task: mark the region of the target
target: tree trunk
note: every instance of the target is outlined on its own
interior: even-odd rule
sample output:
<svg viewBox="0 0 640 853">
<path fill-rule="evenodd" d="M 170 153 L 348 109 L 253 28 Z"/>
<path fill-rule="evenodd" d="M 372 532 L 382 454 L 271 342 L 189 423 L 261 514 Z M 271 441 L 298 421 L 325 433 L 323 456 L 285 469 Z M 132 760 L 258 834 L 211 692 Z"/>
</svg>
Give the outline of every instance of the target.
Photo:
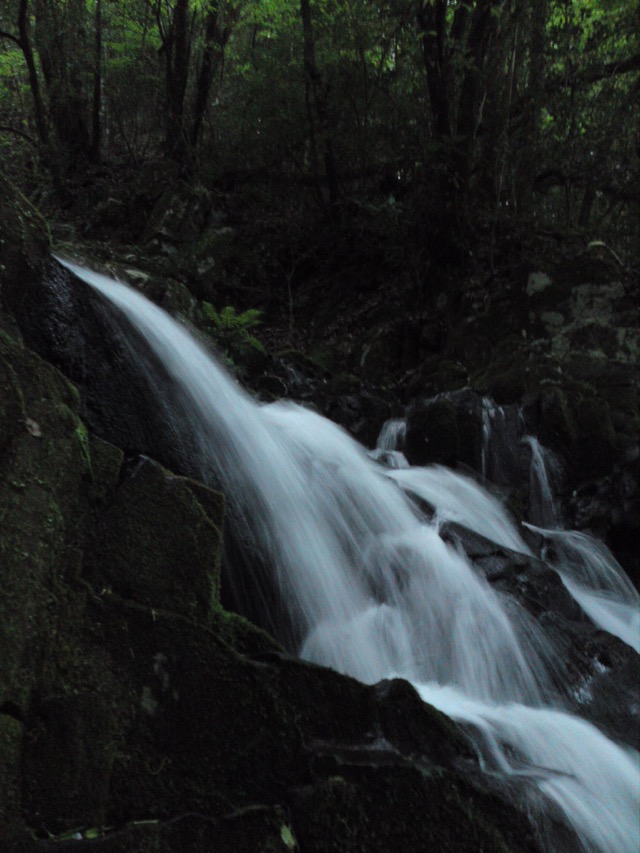
<svg viewBox="0 0 640 853">
<path fill-rule="evenodd" d="M 435 0 L 435 3 L 420 4 L 417 11 L 417 21 L 421 36 L 422 55 L 425 67 L 430 109 L 436 136 L 441 141 L 451 138 L 451 98 L 446 25 L 446 0 Z"/>
<path fill-rule="evenodd" d="M 489 93 L 486 88 L 483 94 L 483 73 L 492 38 L 497 28 L 497 16 L 494 11 L 501 5 L 500 0 L 478 0 L 471 19 L 466 47 L 466 69 L 462 82 L 456 120 L 456 140 L 452 151 L 457 206 L 459 215 L 465 217 L 474 163 L 477 135 L 482 118 L 482 108 Z"/>
<path fill-rule="evenodd" d="M 90 137 L 87 123 L 89 109 L 81 58 L 86 55 L 85 6 L 83 0 L 66 0 L 64 5 L 48 0 L 36 0 L 36 43 L 49 98 L 49 112 L 59 145 L 58 155 L 68 171 L 90 160 Z"/>
<path fill-rule="evenodd" d="M 213 81 L 229 34 L 221 30 L 219 24 L 219 9 L 218 0 L 212 0 L 208 5 L 205 22 L 205 34 L 202 60 L 196 84 L 192 123 L 190 135 L 190 145 L 192 149 L 196 148 L 207 108 Z"/>
<path fill-rule="evenodd" d="M 35 121 L 39 140 L 46 150 L 49 145 L 49 135 L 47 121 L 35 61 L 31 44 L 28 14 L 28 0 L 21 0 L 19 9 L 18 26 L 20 36 L 18 42 L 24 56 L 27 68 L 30 87 L 34 103 Z"/>
<path fill-rule="evenodd" d="M 101 160 L 102 148 L 102 124 L 101 120 L 102 114 L 102 0 L 95 0 L 94 39 L 94 69 L 92 115 L 91 161 L 98 164 Z"/>
<path fill-rule="evenodd" d="M 165 44 L 166 60 L 166 82 L 167 116 L 165 147 L 167 155 L 172 159 L 182 162 L 186 161 L 187 145 L 184 117 L 185 98 L 188 79 L 189 63 L 189 38 L 188 34 L 189 0 L 176 0 L 173 13 L 171 28 Z"/>
<path fill-rule="evenodd" d="M 534 176 L 538 173 L 540 164 L 540 123 L 545 91 L 546 51 L 546 24 L 548 12 L 547 5 L 548 0 L 535 0 L 529 7 L 530 22 L 529 57 L 528 103 L 522 129 L 523 139 L 526 146 L 526 156 L 521 157 L 518 166 L 517 184 L 516 188 L 519 213 L 525 213 L 530 205 Z"/>
<path fill-rule="evenodd" d="M 329 132 L 327 116 L 327 94 L 316 61 L 311 9 L 309 0 L 300 0 L 300 6 L 303 31 L 303 52 L 307 110 L 309 119 L 312 166 L 318 197 L 324 205 L 320 169 L 320 149 L 324 165 L 324 175 L 327 185 L 331 210 L 335 211 L 339 196 L 339 185 L 335 157 Z"/>
</svg>

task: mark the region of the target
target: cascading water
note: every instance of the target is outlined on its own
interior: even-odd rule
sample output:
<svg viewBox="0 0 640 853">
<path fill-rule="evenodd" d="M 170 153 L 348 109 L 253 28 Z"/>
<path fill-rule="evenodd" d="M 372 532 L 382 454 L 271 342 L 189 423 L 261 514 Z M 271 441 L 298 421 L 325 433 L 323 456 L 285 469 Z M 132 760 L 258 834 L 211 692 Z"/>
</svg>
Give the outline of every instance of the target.
<svg viewBox="0 0 640 853">
<path fill-rule="evenodd" d="M 410 467 L 402 451 L 406 435 L 406 419 L 389 419 L 384 424 L 378 438 L 375 449 L 367 454 L 373 459 L 390 468 L 400 469 Z"/>
<path fill-rule="evenodd" d="M 293 631 L 283 631 L 280 638 L 290 645 L 301 637 L 296 652 L 367 682 L 400 675 L 411 681 L 426 700 L 478 733 L 478 745 L 490 770 L 509 776 L 526 776 L 578 834 L 584 849 L 628 853 L 637 849 L 640 776 L 638 755 L 611 742 L 594 726 L 558 708 L 548 707 L 550 693 L 546 663 L 552 650 L 544 646 L 544 638 L 524 636 L 515 601 L 508 606 L 473 569 L 466 557 L 440 538 L 438 520 L 450 517 L 513 549 L 528 550 L 497 502 L 474 483 L 445 469 L 386 470 L 371 460 L 363 449 L 339 428 L 310 411 L 283 402 L 262 407 L 245 394 L 186 330 L 136 292 L 65 261 L 63 265 L 121 309 L 171 375 L 175 389 L 170 405 L 188 417 L 197 439 L 204 480 L 214 471 L 239 522 L 250 534 L 255 550 L 268 561 L 287 606 Z M 411 494 L 429 502 L 437 509 L 434 518 L 427 517 Z"/>
<path fill-rule="evenodd" d="M 378 449 L 390 451 L 397 451 L 402 449 L 406 435 L 406 420 L 403 418 L 394 418 L 385 422 L 380 432 L 376 445 Z"/>
<path fill-rule="evenodd" d="M 550 453 L 532 436 L 526 436 L 524 440 L 531 447 L 530 503 L 532 524 L 525 525 L 543 537 L 544 542 L 543 555 L 548 563 L 554 567 L 568 590 L 595 624 L 624 641 L 640 653 L 640 595 L 606 546 L 584 533 L 559 529 L 559 514 L 554 500 L 549 471 Z"/>
</svg>

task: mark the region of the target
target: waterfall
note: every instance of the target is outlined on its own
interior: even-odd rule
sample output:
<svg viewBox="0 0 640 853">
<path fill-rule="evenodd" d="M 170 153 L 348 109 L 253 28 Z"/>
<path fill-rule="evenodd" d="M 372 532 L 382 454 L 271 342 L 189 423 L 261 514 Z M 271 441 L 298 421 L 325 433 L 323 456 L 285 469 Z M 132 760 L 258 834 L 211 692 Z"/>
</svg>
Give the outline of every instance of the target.
<svg viewBox="0 0 640 853">
<path fill-rule="evenodd" d="M 378 449 L 390 451 L 397 451 L 402 450 L 406 435 L 406 419 L 402 418 L 395 418 L 389 420 L 384 423 L 379 435 L 376 445 Z"/>
<path fill-rule="evenodd" d="M 371 683 L 399 675 L 411 681 L 426 701 L 474 730 L 487 769 L 508 777 L 524 777 L 579 836 L 584 849 L 628 853 L 637 850 L 640 773 L 638 754 L 615 744 L 589 723 L 552 704 L 547 662 L 554 650 L 542 638 L 527 636 L 515 601 L 505 602 L 473 568 L 466 555 L 440 538 L 441 518 L 453 518 L 512 549 L 528 550 L 497 501 L 470 480 L 443 468 L 392 470 L 380 466 L 341 429 L 311 411 L 284 402 L 260 406 L 238 386 L 185 329 L 135 291 L 67 262 L 62 262 L 76 276 L 93 287 L 124 313 L 173 379 L 172 399 L 163 403 L 188 418 L 196 436 L 203 479 L 221 484 L 237 522 L 245 529 L 252 548 L 267 563 L 288 607 L 290 627 L 282 627 L 280 638 L 305 657 Z M 433 516 L 423 510 L 424 500 L 435 509 Z"/>
<path fill-rule="evenodd" d="M 529 445 L 531 452 L 530 479 L 529 488 L 530 495 L 529 500 L 529 513 L 531 522 L 546 528 L 558 526 L 558 510 L 556 506 L 549 473 L 550 465 L 549 453 L 534 436 L 528 435 L 523 438 L 523 442 Z"/>
<path fill-rule="evenodd" d="M 409 464 L 402 451 L 405 441 L 407 424 L 404 418 L 389 419 L 384 423 L 379 434 L 375 449 L 369 452 L 369 457 L 391 469 L 401 469 L 408 468 Z"/>
<path fill-rule="evenodd" d="M 595 624 L 621 639 L 640 653 L 640 596 L 620 565 L 606 547 L 589 535 L 575 531 L 543 529 L 529 524 L 529 528 L 540 534 L 548 543 L 544 551 L 545 558 L 557 571 L 565 586 Z"/>
</svg>

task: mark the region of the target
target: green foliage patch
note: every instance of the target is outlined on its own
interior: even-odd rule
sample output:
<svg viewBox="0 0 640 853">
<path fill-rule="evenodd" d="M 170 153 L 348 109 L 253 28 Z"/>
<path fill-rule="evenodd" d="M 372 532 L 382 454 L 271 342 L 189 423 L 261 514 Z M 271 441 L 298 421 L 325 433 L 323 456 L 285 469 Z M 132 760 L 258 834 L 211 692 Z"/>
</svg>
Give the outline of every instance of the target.
<svg viewBox="0 0 640 853">
<path fill-rule="evenodd" d="M 239 312 L 232 306 L 226 306 L 218 312 L 210 302 L 202 302 L 201 312 L 205 327 L 216 345 L 226 358 L 229 364 L 239 372 L 243 372 L 254 363 L 257 357 L 262 357 L 266 355 L 266 351 L 263 345 L 253 332 L 261 323 L 262 312 L 257 309 L 249 309 L 243 312 Z"/>
</svg>

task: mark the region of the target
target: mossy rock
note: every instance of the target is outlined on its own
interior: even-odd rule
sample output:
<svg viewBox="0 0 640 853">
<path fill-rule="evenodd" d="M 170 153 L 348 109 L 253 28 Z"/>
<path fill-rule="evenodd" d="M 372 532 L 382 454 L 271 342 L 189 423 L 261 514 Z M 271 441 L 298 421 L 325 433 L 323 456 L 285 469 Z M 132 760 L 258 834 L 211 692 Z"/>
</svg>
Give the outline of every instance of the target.
<svg viewBox="0 0 640 853">
<path fill-rule="evenodd" d="M 111 586 L 117 593 L 147 606 L 180 613 L 195 621 L 207 622 L 218 605 L 220 576 L 219 562 L 221 549 L 224 502 L 222 496 L 191 480 L 171 475 L 158 464 L 143 458 L 137 468 L 118 490 L 114 501 L 101 517 L 93 546 L 87 555 L 85 565 L 86 577 L 96 587 Z"/>
<path fill-rule="evenodd" d="M 431 356 L 422 360 L 418 373 L 410 376 L 407 383 L 406 392 L 411 398 L 425 393 L 436 394 L 441 392 L 458 390 L 468 386 L 469 380 L 469 372 L 465 366 L 456 361 L 438 356 Z"/>
<path fill-rule="evenodd" d="M 566 331 L 572 350 L 581 350 L 590 351 L 604 358 L 614 357 L 618 346 L 617 330 L 609 324 L 592 320 L 586 322 L 573 324 Z"/>
<path fill-rule="evenodd" d="M 310 355 L 295 349 L 284 349 L 275 354 L 275 358 L 280 359 L 286 363 L 300 369 L 304 374 L 308 374 L 309 376 L 318 378 L 327 376 L 329 372 L 321 359 L 317 359 Z"/>
<path fill-rule="evenodd" d="M 509 404 L 520 401 L 532 388 L 536 383 L 531 374 L 531 365 L 519 365 L 497 364 L 472 377 L 472 384 L 479 392 L 492 398 L 500 405 Z"/>
<path fill-rule="evenodd" d="M 113 500 L 118 483 L 124 458 L 123 452 L 118 448 L 90 433 L 87 437 L 91 471 L 91 499 L 98 506 L 105 504 Z"/>
<path fill-rule="evenodd" d="M 55 623 L 56 588 L 69 564 L 68 542 L 81 534 L 83 519 L 80 496 L 90 477 L 85 430 L 76 413 L 77 396 L 69 384 L 55 369 L 0 332 L 0 362 L 3 366 L 7 394 L 4 408 L 4 445 L 0 463 L 0 515 L 3 532 L 0 542 L 0 560 L 3 570 L 2 618 L 0 622 L 0 703 L 10 701 L 18 708 L 24 709 L 34 685 L 37 667 L 46 649 L 49 634 Z"/>
<path fill-rule="evenodd" d="M 48 841 L 17 842 L 11 853 L 44 853 L 49 850 L 58 853 L 77 853 L 89 844 L 91 850 L 100 853 L 165 853 L 170 850 L 191 853 L 213 850 L 217 853 L 238 853 L 245 850 L 254 853 L 292 853 L 298 849 L 288 818 L 283 809 L 276 806 L 255 805 L 232 812 L 220 818 L 213 818 L 193 812 L 164 820 L 133 821 L 114 830 L 97 827 L 80 828 L 73 832 L 65 832 Z"/>
<path fill-rule="evenodd" d="M 638 390 L 639 386 L 637 366 L 630 365 L 594 358 L 586 354 L 573 353 L 566 361 L 565 371 L 585 389 L 585 393 L 602 398 L 608 404 L 612 424 L 616 433 L 621 436 L 634 441 L 637 437 L 639 412 Z"/>
</svg>

